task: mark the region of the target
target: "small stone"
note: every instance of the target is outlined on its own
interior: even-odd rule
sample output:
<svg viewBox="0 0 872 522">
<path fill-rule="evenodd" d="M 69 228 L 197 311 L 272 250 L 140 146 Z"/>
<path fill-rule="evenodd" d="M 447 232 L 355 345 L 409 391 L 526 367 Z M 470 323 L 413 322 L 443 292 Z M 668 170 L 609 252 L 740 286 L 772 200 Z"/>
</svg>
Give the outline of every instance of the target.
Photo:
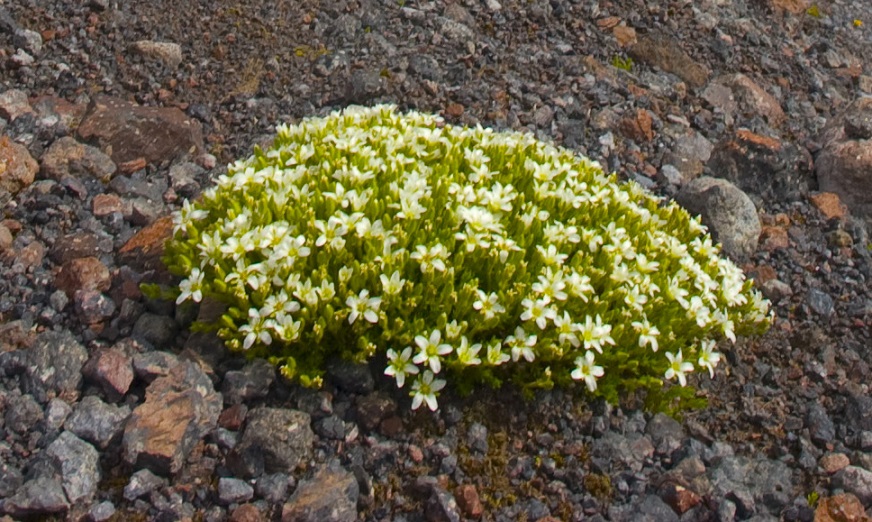
<svg viewBox="0 0 872 522">
<path fill-rule="evenodd" d="M 24 114 L 33 114 L 33 109 L 29 103 L 27 94 L 23 91 L 16 89 L 9 89 L 0 94 L 0 116 L 10 122 L 14 121 L 15 119 Z"/>
<path fill-rule="evenodd" d="M 698 88 L 704 86 L 708 80 L 709 73 L 704 67 L 693 60 L 680 46 L 676 40 L 664 35 L 647 34 L 638 38 L 638 42 L 629 49 L 628 54 L 636 61 L 657 67 L 666 72 L 674 74 L 693 87 Z"/>
<path fill-rule="evenodd" d="M 43 420 L 44 416 L 43 409 L 32 395 L 26 394 L 27 395 L 14 396 L 7 398 L 6 410 L 4 418 L 6 428 L 17 434 L 25 434 L 35 429 L 38 423 Z"/>
<path fill-rule="evenodd" d="M 872 471 L 867 470 L 856 466 L 847 466 L 835 474 L 832 480 L 834 486 L 844 489 L 846 492 L 855 495 L 863 505 L 869 505 L 872 501 Z"/>
<path fill-rule="evenodd" d="M 682 515 L 702 502 L 702 498 L 695 492 L 677 484 L 668 484 L 661 488 L 661 499 L 672 508 L 677 514 Z"/>
<path fill-rule="evenodd" d="M 229 430 L 238 431 L 241 427 L 246 417 L 249 408 L 243 404 L 235 404 L 223 410 L 218 419 L 218 425 Z"/>
<path fill-rule="evenodd" d="M 335 415 L 330 415 L 315 422 L 314 427 L 315 433 L 324 438 L 335 440 L 344 440 L 345 436 L 345 425 L 341 418 Z"/>
<path fill-rule="evenodd" d="M 110 181 L 117 169 L 111 158 L 95 147 L 81 143 L 71 137 L 67 136 L 59 139 L 53 143 L 43 155 L 41 161 L 43 174 L 50 179 L 60 180 L 68 176 L 90 177 L 106 183 Z"/>
<path fill-rule="evenodd" d="M 96 290 L 85 289 L 75 291 L 73 298 L 76 311 L 78 315 L 86 324 L 91 325 L 99 324 L 110 318 L 114 313 L 116 309 L 115 303 L 112 299 Z"/>
<path fill-rule="evenodd" d="M 124 424 L 131 412 L 128 406 L 118 406 L 105 403 L 96 396 L 87 396 L 74 406 L 72 413 L 67 419 L 65 426 L 67 430 L 102 449 L 106 449 L 115 440 L 120 436 L 124 428 Z"/>
<path fill-rule="evenodd" d="M 362 395 L 370 394 L 373 391 L 375 383 L 368 365 L 366 364 L 359 364 L 342 360 L 336 360 L 329 364 L 327 370 L 327 378 L 337 387 L 347 392 Z"/>
<path fill-rule="evenodd" d="M 654 132 L 652 126 L 652 119 L 650 113 L 644 109 L 637 109 L 635 112 L 622 119 L 619 125 L 621 132 L 627 137 L 638 143 L 647 143 L 654 139 Z"/>
<path fill-rule="evenodd" d="M 69 416 L 73 411 L 71 406 L 64 400 L 58 398 L 54 398 L 49 401 L 45 411 L 45 427 L 48 432 L 55 432 L 61 429 Z"/>
<path fill-rule="evenodd" d="M 116 349 L 97 350 L 83 368 L 83 375 L 100 386 L 110 401 L 114 402 L 120 400 L 127 392 L 134 379 L 131 358 Z"/>
<path fill-rule="evenodd" d="M 850 461 L 847 455 L 843 453 L 828 453 L 820 458 L 818 464 L 824 472 L 831 475 L 850 465 Z"/>
<path fill-rule="evenodd" d="M 57 332 L 47 331 L 40 334 L 29 349 L 11 353 L 15 354 L 8 362 L 7 373 L 22 373 L 22 391 L 32 394 L 37 401 L 43 403 L 54 397 L 60 397 L 71 402 L 77 400 L 82 380 L 81 369 L 88 357 L 87 350 L 77 342 L 69 331 Z"/>
<path fill-rule="evenodd" d="M 377 393 L 373 393 L 359 398 L 356 404 L 356 419 L 359 425 L 366 431 L 371 431 L 380 425 L 381 421 L 396 412 L 396 402 L 390 398 Z"/>
<path fill-rule="evenodd" d="M 2 505 L 4 512 L 14 517 L 21 517 L 65 512 L 70 506 L 60 482 L 52 478 L 44 477 L 39 477 L 28 481 L 17 490 L 15 494 L 4 501 Z"/>
<path fill-rule="evenodd" d="M 13 45 L 24 50 L 34 55 L 38 55 L 42 52 L 43 42 L 42 36 L 38 32 L 27 29 L 18 29 L 13 36 Z"/>
<path fill-rule="evenodd" d="M 232 478 L 220 478 L 218 486 L 219 499 L 222 504 L 227 505 L 237 503 L 246 502 L 252 498 L 254 494 L 254 489 L 250 484 L 243 480 Z"/>
<path fill-rule="evenodd" d="M 110 289 L 111 283 L 111 276 L 107 267 L 97 257 L 90 256 L 72 259 L 64 263 L 54 281 L 56 287 L 65 292 L 67 296 L 72 298 L 78 290 L 95 290 L 102 293 Z"/>
<path fill-rule="evenodd" d="M 45 453 L 49 458 L 55 459 L 61 472 L 62 484 L 68 500 L 72 503 L 86 502 L 90 500 L 96 492 L 100 479 L 99 454 L 94 447 L 68 431 L 65 431 L 46 448 Z"/>
<path fill-rule="evenodd" d="M 357 520 L 357 505 L 359 494 L 359 485 L 354 475 L 340 468 L 326 467 L 316 473 L 313 478 L 301 482 L 294 493 L 282 509 L 282 522 L 320 522 L 324 520 L 329 520 L 333 522 L 353 522 Z"/>
<path fill-rule="evenodd" d="M 168 375 L 172 368 L 177 365 L 179 361 L 176 355 L 169 352 L 161 351 L 153 351 L 134 355 L 132 362 L 135 375 L 139 378 L 149 383 L 155 379 L 162 376 Z"/>
<path fill-rule="evenodd" d="M 780 249 L 786 249 L 789 245 L 789 240 L 787 231 L 783 227 L 773 226 L 763 226 L 762 228 L 759 242 L 761 247 L 766 250 L 771 252 Z"/>
<path fill-rule="evenodd" d="M 262 398 L 267 396 L 270 388 L 275 381 L 275 367 L 264 359 L 255 359 L 250 362 L 240 371 L 228 371 L 225 375 L 222 387 L 224 398 L 226 404 L 234 404 Z"/>
<path fill-rule="evenodd" d="M 157 59 L 165 63 L 169 68 L 174 69 L 180 65 L 183 59 L 181 45 L 169 42 L 158 42 L 147 40 L 140 40 L 132 44 L 130 48 L 133 51 L 147 57 Z"/>
<path fill-rule="evenodd" d="M 820 290 L 811 287 L 808 292 L 806 301 L 811 309 L 820 316 L 828 318 L 834 313 L 834 302 L 831 296 Z"/>
<path fill-rule="evenodd" d="M 765 297 L 771 301 L 777 302 L 786 297 L 789 297 L 793 295 L 793 289 L 786 283 L 777 279 L 772 279 L 762 283 L 761 290 Z"/>
<path fill-rule="evenodd" d="M 132 474 L 128 483 L 125 487 L 123 493 L 124 498 L 131 502 L 150 493 L 167 484 L 167 480 L 156 475 L 147 469 L 141 469 Z"/>
<path fill-rule="evenodd" d="M 95 522 L 104 522 L 110 519 L 115 513 L 116 509 L 113 503 L 107 500 L 93 505 L 88 512 L 89 519 Z"/>
<path fill-rule="evenodd" d="M 92 205 L 92 213 L 98 217 L 103 217 L 115 213 L 119 213 L 123 215 L 129 215 L 132 211 L 132 207 L 118 196 L 114 194 L 98 194 L 93 198 Z"/>
<path fill-rule="evenodd" d="M 474 421 L 469 427 L 467 435 L 467 443 L 471 451 L 473 451 L 483 455 L 488 453 L 489 447 L 487 437 L 488 439 L 488 429 L 482 424 Z"/>
<path fill-rule="evenodd" d="M 230 522 L 261 522 L 265 519 L 258 507 L 253 504 L 243 504 L 234 509 L 230 517 Z"/>
<path fill-rule="evenodd" d="M 310 425 L 310 417 L 306 414 L 298 411 L 275 408 L 258 407 L 248 413 L 246 425 L 239 443 L 228 456 L 228 466 L 235 475 L 247 478 L 260 476 L 264 473 L 285 472 L 292 472 L 297 465 L 311 455 L 314 438 Z"/>
<path fill-rule="evenodd" d="M 0 136 L 0 182 L 0 189 L 4 190 L 13 195 L 32 184 L 39 169 L 38 164 L 23 145 L 14 142 L 5 136 Z"/>
<path fill-rule="evenodd" d="M 846 213 L 846 207 L 842 204 L 838 195 L 831 192 L 823 192 L 808 196 L 811 203 L 828 219 L 840 219 L 845 217 Z"/>
<path fill-rule="evenodd" d="M 94 233 L 79 231 L 64 236 L 57 241 L 55 243 L 49 252 L 49 257 L 56 265 L 63 265 L 74 259 L 88 257 L 97 257 L 104 251 L 102 241 Z"/>
<path fill-rule="evenodd" d="M 172 348 L 178 331 L 179 326 L 173 318 L 162 315 L 147 313 L 142 314 L 137 320 L 132 330 L 131 335 L 147 342 L 159 350 L 168 350 Z"/>
<path fill-rule="evenodd" d="M 454 496 L 439 487 L 435 487 L 426 502 L 424 508 L 425 517 L 428 522 L 460 522 L 461 518 L 459 508 Z"/>
<path fill-rule="evenodd" d="M 863 505 L 857 497 L 850 493 L 844 493 L 834 496 L 821 498 L 818 503 L 814 516 L 814 522 L 862 522 L 869 521 Z"/>
<path fill-rule="evenodd" d="M 118 252 L 118 262 L 123 265 L 127 265 L 139 271 L 158 270 L 164 268 L 161 260 L 164 250 L 164 243 L 172 236 L 173 225 L 172 216 L 166 216 L 155 221 L 135 234 Z"/>
<path fill-rule="evenodd" d="M 457 503 L 464 516 L 475 519 L 480 518 L 484 510 L 479 495 L 475 486 L 470 484 L 462 485 L 455 488 L 454 495 Z"/>
<path fill-rule="evenodd" d="M 272 504 L 283 502 L 287 499 L 288 491 L 292 481 L 292 477 L 285 473 L 275 473 L 273 474 L 264 475 L 257 479 L 255 486 L 255 490 L 258 496 Z"/>
</svg>

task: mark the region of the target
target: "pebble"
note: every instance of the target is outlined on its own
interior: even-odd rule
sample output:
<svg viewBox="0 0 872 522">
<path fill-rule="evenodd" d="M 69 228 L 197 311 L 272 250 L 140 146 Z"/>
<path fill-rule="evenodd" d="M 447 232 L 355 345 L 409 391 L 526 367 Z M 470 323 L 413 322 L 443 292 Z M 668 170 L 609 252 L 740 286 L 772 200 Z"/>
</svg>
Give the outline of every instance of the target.
<svg viewBox="0 0 872 522">
<path fill-rule="evenodd" d="M 218 485 L 218 493 L 220 502 L 225 505 L 235 504 L 248 501 L 254 496 L 254 488 L 247 482 L 239 479 L 231 478 L 220 478 Z"/>
</svg>

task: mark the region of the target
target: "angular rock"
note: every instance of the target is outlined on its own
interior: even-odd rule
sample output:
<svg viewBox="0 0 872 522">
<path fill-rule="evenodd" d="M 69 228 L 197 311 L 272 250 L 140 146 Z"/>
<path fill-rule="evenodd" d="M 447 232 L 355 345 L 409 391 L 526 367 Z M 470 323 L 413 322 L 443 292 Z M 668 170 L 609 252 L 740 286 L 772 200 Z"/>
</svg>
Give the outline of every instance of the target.
<svg viewBox="0 0 872 522">
<path fill-rule="evenodd" d="M 41 159 L 42 167 L 42 172 L 47 178 L 60 180 L 68 176 L 85 176 L 97 179 L 105 183 L 109 182 L 116 171 L 117 167 L 111 158 L 95 147 L 81 143 L 71 137 L 67 136 L 59 139 L 53 143 L 43 155 Z"/>
<path fill-rule="evenodd" d="M 0 136 L 0 189 L 13 195 L 32 184 L 39 169 L 38 164 L 25 147 L 12 141 L 7 136 Z"/>
<path fill-rule="evenodd" d="M 66 235 L 56 241 L 49 252 L 49 257 L 56 265 L 62 265 L 74 259 L 88 257 L 96 257 L 105 251 L 104 244 L 101 238 L 94 234 L 89 232 L 78 231 Z M 111 241 L 109 247 L 111 251 Z"/>
<path fill-rule="evenodd" d="M 76 291 L 73 297 L 76 312 L 79 318 L 87 325 L 96 325 L 112 317 L 116 309 L 115 303 L 112 299 L 96 290 L 84 289 Z"/>
<path fill-rule="evenodd" d="M 628 49 L 628 54 L 635 60 L 658 68 L 666 72 L 674 74 L 680 78 L 692 87 L 697 88 L 702 87 L 708 81 L 709 73 L 706 68 L 696 62 L 682 49 L 677 41 L 665 35 L 648 34 L 638 38 L 637 43 Z"/>
<path fill-rule="evenodd" d="M 158 378 L 149 385 L 146 391 L 146 402 L 135 409 L 126 425 L 123 438 L 124 457 L 127 462 L 142 467 L 146 467 L 159 474 L 174 474 L 180 470 L 188 454 L 198 441 L 216 427 L 222 404 L 221 394 L 214 391 L 211 380 L 199 365 L 189 361 L 184 361 L 171 369 L 167 376 Z"/>
<path fill-rule="evenodd" d="M 179 326 L 173 318 L 163 315 L 153 314 L 148 312 L 142 314 L 137 320 L 133 327 L 131 334 L 134 338 L 144 340 L 159 350 L 167 350 L 172 348 Z"/>
<path fill-rule="evenodd" d="M 665 154 L 662 168 L 665 172 L 667 166 L 671 166 L 679 172 L 681 176 L 671 184 L 680 185 L 684 182 L 698 177 L 703 171 L 705 163 L 710 159 L 714 146 L 705 136 L 691 129 L 687 129 L 684 133 L 675 138 L 675 146 Z"/>
<path fill-rule="evenodd" d="M 45 451 L 48 457 L 54 459 L 62 477 L 62 484 L 68 500 L 72 503 L 87 503 L 96 493 L 100 478 L 99 454 L 94 447 L 68 431 L 64 431 Z"/>
<path fill-rule="evenodd" d="M 357 520 L 357 503 L 359 495 L 359 485 L 353 474 L 341 468 L 331 466 L 322 468 L 312 479 L 301 481 L 296 490 L 282 510 L 282 522 L 352 522 Z"/>
<path fill-rule="evenodd" d="M 44 418 L 46 430 L 50 433 L 56 432 L 62 428 L 72 412 L 72 407 L 66 402 L 58 398 L 52 398 L 49 402 L 45 410 L 45 416 Z"/>
<path fill-rule="evenodd" d="M 686 184 L 674 199 L 692 215 L 701 215 L 702 221 L 710 230 L 714 239 L 722 244 L 725 253 L 738 257 L 745 257 L 750 255 L 756 250 L 761 230 L 761 224 L 754 205 L 747 195 L 734 185 L 726 180 L 704 176 Z"/>
<path fill-rule="evenodd" d="M 44 416 L 42 407 L 36 401 L 33 396 L 25 394 L 25 395 L 9 397 L 6 402 L 4 420 L 6 429 L 18 434 L 25 434 L 37 428 L 37 424 L 42 421 Z"/>
<path fill-rule="evenodd" d="M 147 495 L 153 491 L 167 484 L 167 480 L 156 475 L 147 469 L 141 469 L 131 475 L 129 482 L 125 487 L 123 493 L 124 498 L 129 501 L 133 501 L 143 496 Z"/>
<path fill-rule="evenodd" d="M 106 449 L 114 440 L 122 434 L 125 422 L 131 414 L 129 406 L 117 406 L 105 403 L 96 396 L 87 396 L 74 406 L 72 413 L 66 420 L 65 427 L 70 432 L 102 449 Z"/>
<path fill-rule="evenodd" d="M 812 157 L 804 147 L 756 134 L 744 129 L 740 129 L 717 144 L 706 166 L 706 171 L 714 177 L 726 179 L 745 192 L 756 195 L 766 200 L 790 201 L 799 199 L 815 188 L 817 184 L 814 174 Z"/>
<path fill-rule="evenodd" d="M 162 351 L 152 351 L 134 355 L 132 362 L 134 371 L 137 377 L 149 383 L 155 379 L 162 376 L 168 375 L 171 369 L 179 363 L 178 357 L 173 353 Z"/>
<path fill-rule="evenodd" d="M 826 497 L 819 500 L 815 512 L 814 518 L 815 522 L 864 522 L 869 520 L 862 504 L 858 498 L 854 495 L 849 493 L 843 493 L 830 497 Z"/>
<path fill-rule="evenodd" d="M 834 487 L 841 488 L 846 492 L 855 495 L 863 505 L 867 505 L 872 504 L 872 471 L 856 466 L 847 466 L 835 474 L 832 480 Z"/>
<path fill-rule="evenodd" d="M 54 397 L 60 397 L 72 403 L 78 398 L 82 380 L 81 369 L 88 357 L 87 350 L 77 342 L 69 331 L 58 332 L 46 331 L 39 335 L 30 349 L 2 354 L 6 357 L 0 360 L 0 367 L 5 367 L 7 374 L 21 374 L 22 391 L 32 394 L 37 401 L 44 403 Z"/>
<path fill-rule="evenodd" d="M 54 280 L 55 286 L 66 294 L 71 299 L 78 290 L 95 290 L 102 293 L 110 289 L 111 283 L 111 275 L 108 268 L 96 257 L 89 256 L 85 257 L 72 259 L 64 263 Z"/>
<path fill-rule="evenodd" d="M 861 97 L 847 107 L 844 112 L 831 119 L 818 141 L 824 144 L 816 158 L 815 167 L 819 188 L 823 192 L 835 193 L 854 215 L 865 218 L 872 217 L 872 193 L 866 189 L 872 179 L 872 141 L 860 127 L 851 124 L 852 120 L 872 118 L 872 97 Z"/>
<path fill-rule="evenodd" d="M 429 522 L 461 522 L 461 517 L 459 507 L 453 495 L 439 487 L 435 487 L 425 503 L 424 508 L 425 519 Z"/>
<path fill-rule="evenodd" d="M 169 68 L 174 69 L 180 65 L 183 59 L 181 47 L 179 44 L 168 42 L 158 42 L 147 40 L 142 40 L 133 43 L 130 47 L 132 51 L 147 57 L 157 59 L 165 63 Z"/>
<path fill-rule="evenodd" d="M 339 388 L 350 393 L 364 395 L 373 391 L 374 387 L 374 380 L 368 365 L 364 364 L 357 364 L 349 361 L 341 360 L 335 360 L 328 364 L 327 373 L 327 377 L 329 381 Z"/>
<path fill-rule="evenodd" d="M 275 367 L 264 359 L 257 358 L 251 361 L 240 371 L 229 371 L 225 374 L 222 386 L 222 392 L 226 404 L 236 404 L 268 396 L 270 388 L 275 381 Z"/>
<path fill-rule="evenodd" d="M 284 473 L 276 473 L 265 475 L 256 480 L 255 490 L 258 496 L 270 503 L 275 504 L 283 501 L 287 499 L 288 490 L 294 480 L 292 477 Z"/>
<path fill-rule="evenodd" d="M 274 408 L 259 407 L 248 412 L 247 421 L 240 442 L 228 456 L 228 466 L 235 475 L 245 478 L 258 477 L 264 473 L 293 472 L 297 465 L 311 456 L 314 435 L 310 425 L 310 417 L 306 414 L 298 411 Z"/>
<path fill-rule="evenodd" d="M 173 228 L 172 216 L 166 216 L 158 219 L 138 232 L 118 251 L 117 260 L 119 264 L 128 266 L 142 272 L 150 270 L 165 270 L 161 257 L 164 252 L 165 241 L 171 237 Z"/>
<path fill-rule="evenodd" d="M 711 483 L 713 497 L 729 499 L 737 506 L 740 516 L 747 517 L 757 509 L 757 504 L 764 504 L 771 511 L 778 511 L 789 503 L 793 490 L 791 469 L 783 462 L 764 458 L 754 459 L 738 456 L 723 457 L 718 464 L 708 469 L 707 475 Z"/>
<path fill-rule="evenodd" d="M 397 408 L 396 402 L 389 397 L 374 393 L 359 398 L 356 403 L 356 419 L 359 425 L 366 431 L 371 431 L 378 427 L 382 420 L 392 415 L 396 412 Z"/>
<path fill-rule="evenodd" d="M 29 114 L 33 113 L 33 109 L 29 103 L 27 95 L 25 92 L 18 89 L 9 89 L 0 94 L 0 118 L 3 118 L 10 122 L 14 121 L 18 117 L 24 114 Z"/>
<path fill-rule="evenodd" d="M 463 515 L 470 518 L 477 519 L 481 517 L 484 510 L 479 495 L 475 486 L 471 484 L 457 486 L 454 491 L 454 496 L 459 507 Z"/>
<path fill-rule="evenodd" d="M 110 519 L 116 513 L 116 508 L 112 502 L 107 500 L 93 505 L 88 512 L 88 517 L 94 522 L 104 522 Z"/>
<path fill-rule="evenodd" d="M 17 490 L 14 495 L 0 502 L 0 510 L 14 517 L 24 517 L 36 515 L 44 515 L 62 513 L 69 509 L 70 503 L 67 499 L 60 481 L 52 478 L 44 477 L 39 477 L 27 482 Z"/>
<path fill-rule="evenodd" d="M 702 93 L 702 97 L 712 105 L 721 109 L 732 118 L 742 114 L 748 116 L 762 115 L 770 126 L 777 127 L 784 123 L 786 116 L 778 101 L 771 95 L 744 74 L 738 73 L 721 76 L 715 79 Z M 724 96 L 725 90 L 729 95 Z"/>
<path fill-rule="evenodd" d="M 254 489 L 249 483 L 243 480 L 232 478 L 223 477 L 219 479 L 218 488 L 219 501 L 224 505 L 228 505 L 236 503 L 246 502 L 252 498 L 254 494 Z"/>
<path fill-rule="evenodd" d="M 99 385 L 111 402 L 115 402 L 121 399 L 127 392 L 134 378 L 131 358 L 118 349 L 106 349 L 97 351 L 92 356 L 83 368 L 83 374 L 85 378 Z"/>
</svg>

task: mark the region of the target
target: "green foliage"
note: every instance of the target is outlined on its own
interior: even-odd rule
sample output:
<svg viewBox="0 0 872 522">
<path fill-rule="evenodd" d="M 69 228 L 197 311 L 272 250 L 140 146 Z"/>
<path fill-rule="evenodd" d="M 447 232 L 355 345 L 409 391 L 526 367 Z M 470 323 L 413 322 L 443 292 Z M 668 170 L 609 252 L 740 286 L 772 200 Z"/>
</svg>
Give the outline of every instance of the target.
<svg viewBox="0 0 872 522">
<path fill-rule="evenodd" d="M 612 57 L 611 65 L 619 69 L 624 70 L 628 72 L 632 71 L 634 64 L 633 59 L 629 57 L 625 58 L 618 55 Z"/>
<path fill-rule="evenodd" d="M 398 114 L 391 105 L 353 109 L 279 128 L 273 146 L 233 165 L 197 203 L 186 202 L 176 215 L 174 237 L 167 245 L 165 261 L 171 271 L 182 277 L 177 303 L 213 298 L 227 306 L 216 327 L 229 348 L 274 361 L 287 378 L 318 387 L 327 360 L 338 355 L 355 361 L 387 360 L 386 371 L 402 388 L 410 378 L 413 409 L 425 404 L 436 410 L 438 395 L 450 375 L 459 390 L 470 391 L 482 383 L 497 387 L 508 379 L 525 391 L 583 383 L 589 392 L 614 402 L 626 391 L 660 391 L 667 379 L 685 385 L 687 375 L 701 368 L 713 375 L 721 356 L 714 350 L 716 340 L 763 331 L 768 326 L 768 304 L 733 263 L 721 257 L 701 223 L 675 204 L 663 204 L 634 183 L 621 185 L 592 161 L 524 134 L 446 126 L 438 117 L 419 113 Z M 662 402 L 693 398 L 692 389 L 661 394 Z"/>
</svg>

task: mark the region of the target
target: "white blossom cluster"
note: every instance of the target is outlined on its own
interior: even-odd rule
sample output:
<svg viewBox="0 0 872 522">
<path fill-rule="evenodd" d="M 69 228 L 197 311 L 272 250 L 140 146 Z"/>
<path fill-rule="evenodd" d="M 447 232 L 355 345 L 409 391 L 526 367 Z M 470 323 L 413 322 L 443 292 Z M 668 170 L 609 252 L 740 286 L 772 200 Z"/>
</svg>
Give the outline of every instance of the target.
<svg viewBox="0 0 872 522">
<path fill-rule="evenodd" d="M 683 387 L 689 373 L 702 368 L 712 376 L 720 358 L 714 341 L 760 330 L 768 324 L 768 304 L 732 262 L 721 257 L 704 227 L 675 204 L 663 204 L 633 183 L 619 184 L 594 162 L 524 134 L 444 125 L 438 117 L 414 112 L 400 115 L 392 105 L 350 109 L 280 127 L 273 146 L 233 165 L 198 202 L 185 204 L 175 217 L 176 233 L 167 248 L 168 267 L 183 277 L 177 303 L 211 297 L 228 305 L 218 331 L 230 347 L 272 359 L 286 376 L 317 385 L 326 358 L 339 355 L 360 360 L 386 356 L 386 373 L 402 388 L 411 379 L 412 408 L 425 404 L 435 411 L 446 373 L 480 381 L 535 376 L 538 386 L 579 381 L 591 392 L 611 396 L 630 380 L 677 380 Z"/>
</svg>

